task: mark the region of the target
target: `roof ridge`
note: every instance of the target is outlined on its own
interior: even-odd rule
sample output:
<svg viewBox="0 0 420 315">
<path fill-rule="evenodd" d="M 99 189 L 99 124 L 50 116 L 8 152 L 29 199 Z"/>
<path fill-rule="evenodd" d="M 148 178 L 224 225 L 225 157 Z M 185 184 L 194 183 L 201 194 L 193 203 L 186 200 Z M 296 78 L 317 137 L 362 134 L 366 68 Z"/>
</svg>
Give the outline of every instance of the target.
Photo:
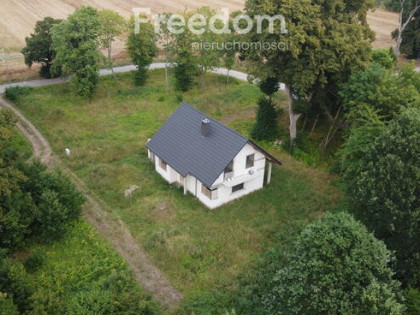
<svg viewBox="0 0 420 315">
<path fill-rule="evenodd" d="M 229 127 L 217 120 L 213 118 L 207 114 L 201 111 L 194 107 L 183 101 L 181 104 L 181 105 L 185 105 L 199 113 L 204 115 L 208 117 L 211 120 L 217 123 L 221 126 L 236 134 L 246 140 L 250 141 L 250 139 L 241 134 L 235 130 Z"/>
</svg>

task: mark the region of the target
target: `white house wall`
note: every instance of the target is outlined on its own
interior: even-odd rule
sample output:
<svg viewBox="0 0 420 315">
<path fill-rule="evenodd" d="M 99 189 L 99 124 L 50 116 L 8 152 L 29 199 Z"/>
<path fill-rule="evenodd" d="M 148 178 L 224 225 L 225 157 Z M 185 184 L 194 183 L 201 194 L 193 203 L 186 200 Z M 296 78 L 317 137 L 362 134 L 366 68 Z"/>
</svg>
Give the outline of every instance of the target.
<svg viewBox="0 0 420 315">
<path fill-rule="evenodd" d="M 224 173 L 222 173 L 210 189 L 217 189 L 217 198 L 213 199 L 210 199 L 202 193 L 202 183 L 193 176 L 188 174 L 187 179 L 187 190 L 208 207 L 212 209 L 220 206 L 228 202 L 241 197 L 259 189 L 263 188 L 264 180 L 265 163 L 266 161 L 265 156 L 248 143 L 238 154 L 234 159 L 233 168 L 233 177 L 228 180 L 224 180 Z M 169 183 L 180 182 L 180 175 L 172 168 L 168 164 L 166 171 L 161 168 L 159 161 L 159 157 L 155 156 L 154 162 L 156 171 Z M 250 168 L 246 169 L 246 157 L 254 153 L 254 166 Z M 242 183 L 244 184 L 244 189 L 232 193 L 232 187 Z"/>
</svg>

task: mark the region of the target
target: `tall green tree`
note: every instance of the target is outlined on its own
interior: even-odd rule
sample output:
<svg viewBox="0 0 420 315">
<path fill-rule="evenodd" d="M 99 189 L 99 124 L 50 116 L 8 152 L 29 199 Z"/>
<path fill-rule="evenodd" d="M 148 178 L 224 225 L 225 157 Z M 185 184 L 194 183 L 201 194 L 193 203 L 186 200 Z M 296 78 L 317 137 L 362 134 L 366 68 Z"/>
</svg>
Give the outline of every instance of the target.
<svg viewBox="0 0 420 315">
<path fill-rule="evenodd" d="M 260 82 L 259 85 L 260 89 L 265 95 L 258 100 L 258 107 L 257 111 L 256 122 L 252 129 L 251 134 L 252 138 L 259 140 L 274 140 L 277 135 L 277 112 L 275 108 L 274 104 L 272 100 L 272 95 L 279 89 L 279 85 L 276 78 L 267 78 Z"/>
<path fill-rule="evenodd" d="M 342 213 L 328 213 L 318 221 L 308 225 L 297 239 L 289 256 L 289 262 L 287 266 L 279 269 L 273 279 L 273 288 L 271 293 L 265 296 L 264 301 L 269 314 L 362 314 L 403 314 L 404 308 L 401 302 L 401 294 L 399 290 L 399 285 L 393 278 L 393 273 L 389 266 L 391 255 L 384 244 L 367 231 L 366 227 L 356 221 L 350 214 Z"/>
<path fill-rule="evenodd" d="M 353 211 L 358 218 L 362 220 L 375 235 L 386 243 L 388 248 L 395 251 L 397 259 L 396 269 L 398 277 L 405 285 L 410 284 L 417 287 L 420 285 L 420 151 L 420 108 L 408 108 L 381 130 L 376 138 L 368 143 L 362 154 L 356 155 L 351 168 L 344 173 L 347 186 L 347 193 L 354 207 Z"/>
<path fill-rule="evenodd" d="M 222 57 L 224 50 L 222 46 L 223 40 L 223 35 L 213 31 L 210 26 L 212 24 L 216 30 L 223 30 L 223 28 L 228 27 L 228 21 L 222 21 L 218 18 L 212 22 L 210 18 L 216 16 L 217 12 L 209 7 L 204 6 L 191 13 L 200 15 L 206 23 L 204 27 L 197 27 L 202 29 L 202 33 L 195 37 L 199 45 L 195 52 L 197 56 L 197 60 L 199 67 L 201 79 L 201 86 L 204 86 L 204 79 L 207 72 L 215 67 L 220 66 Z"/>
<path fill-rule="evenodd" d="M 175 64 L 174 68 L 175 82 L 176 89 L 184 92 L 189 90 L 195 83 L 195 79 L 199 73 L 198 57 L 193 46 L 197 41 L 197 35 L 194 34 L 185 26 L 184 31 L 176 32 L 174 38 L 174 44 L 172 47 L 174 55 L 174 60 Z M 184 20 L 187 20 L 192 15 L 191 12 L 185 12 L 183 16 Z M 179 19 L 173 19 L 177 22 L 180 22 Z M 180 28 L 175 28 L 176 30 Z"/>
<path fill-rule="evenodd" d="M 101 47 L 107 50 L 107 63 L 113 73 L 112 48 L 112 43 L 120 36 L 126 31 L 127 27 L 125 19 L 121 15 L 114 11 L 109 9 L 105 9 L 98 12 L 98 17 L 100 25 L 100 31 L 99 36 Z"/>
<path fill-rule="evenodd" d="M 137 67 L 134 78 L 136 85 L 143 85 L 147 78 L 147 74 L 148 68 L 157 52 L 156 42 L 157 38 L 157 34 L 155 34 L 153 25 L 150 23 L 141 23 L 140 25 L 139 32 L 136 32 L 134 25 L 135 25 L 135 20 L 132 18 L 130 22 L 131 29 L 126 44 L 128 52 L 134 63 Z"/>
<path fill-rule="evenodd" d="M 289 98 L 289 128 L 292 141 L 297 137 L 297 120 L 312 107 L 319 106 L 318 111 L 332 118 L 339 110 L 335 100 L 339 84 L 346 82 L 351 73 L 366 68 L 371 58 L 371 43 L 373 35 L 366 22 L 366 15 L 369 8 L 373 7 L 373 0 L 363 0 L 355 2 L 350 0 L 339 0 L 326 3 L 321 0 L 247 0 L 246 5 L 246 11 L 252 18 L 256 15 L 266 15 L 273 16 L 281 13 L 285 19 L 288 34 L 282 34 L 281 24 L 279 20 L 275 25 L 273 35 L 268 32 L 269 23 L 262 23 L 262 32 L 258 32 L 258 23 L 254 23 L 254 27 L 244 40 L 254 42 L 267 43 L 277 48 L 281 42 L 280 49 L 249 49 L 243 53 L 253 64 L 252 72 L 259 78 L 276 77 L 281 82 L 285 83 L 285 89 Z"/>
<path fill-rule="evenodd" d="M 415 71 L 413 65 L 407 65 L 401 68 L 396 75 L 393 70 L 384 69 L 380 64 L 372 64 L 369 68 L 364 71 L 359 72 L 352 75 L 347 83 L 343 84 L 339 92 L 348 120 L 353 126 L 363 122 L 367 112 L 375 112 L 382 121 L 389 121 L 396 117 L 404 108 L 420 106 L 420 74 Z"/>
<path fill-rule="evenodd" d="M 399 12 L 399 20 L 398 27 L 392 34 L 393 38 L 396 40 L 396 44 L 394 48 L 394 51 L 397 56 L 402 52 L 409 54 L 411 56 L 415 55 L 414 58 L 418 56 L 419 50 L 413 52 L 410 48 L 414 48 L 413 45 L 415 43 L 419 44 L 418 38 L 420 30 L 419 26 L 420 12 L 420 0 L 388 0 L 385 4 L 387 8 Z"/>
<path fill-rule="evenodd" d="M 40 63 L 41 65 L 40 73 L 41 77 L 50 78 L 54 76 L 51 72 L 51 67 L 56 55 L 55 51 L 52 47 L 52 41 L 51 30 L 53 26 L 59 24 L 62 20 L 49 17 L 45 17 L 44 19 L 36 23 L 34 32 L 30 36 L 25 38 L 26 45 L 21 51 L 24 56 L 26 64 L 30 67 L 35 63 Z M 60 75 L 59 71 L 54 75 L 56 76 Z"/>
<path fill-rule="evenodd" d="M 102 56 L 99 50 L 99 46 L 100 24 L 97 10 L 91 7 L 82 7 L 78 9 L 65 20 L 52 28 L 53 49 L 57 52 L 56 58 L 53 64 L 55 68 L 61 67 L 64 75 L 70 75 L 72 85 L 76 94 L 83 96 L 92 96 L 99 78 L 99 62 Z"/>
</svg>

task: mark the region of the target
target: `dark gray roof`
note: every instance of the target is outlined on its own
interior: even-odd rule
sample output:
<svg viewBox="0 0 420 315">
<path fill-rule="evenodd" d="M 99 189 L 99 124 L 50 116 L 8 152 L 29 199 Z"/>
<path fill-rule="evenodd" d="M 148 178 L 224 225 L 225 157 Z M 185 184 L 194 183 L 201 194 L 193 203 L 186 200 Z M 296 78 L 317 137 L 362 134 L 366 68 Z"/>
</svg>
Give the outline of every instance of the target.
<svg viewBox="0 0 420 315">
<path fill-rule="evenodd" d="M 227 166 L 250 140 L 203 113 L 195 109 L 186 103 L 182 103 L 161 128 L 147 144 L 146 147 L 183 176 L 192 175 L 202 182 L 206 186 L 210 188 Z M 202 136 L 201 131 L 201 124 L 204 119 L 209 119 L 211 131 L 208 136 Z M 274 160 L 274 162 L 280 163 L 269 155 L 265 151 L 258 147 L 262 152 Z"/>
</svg>

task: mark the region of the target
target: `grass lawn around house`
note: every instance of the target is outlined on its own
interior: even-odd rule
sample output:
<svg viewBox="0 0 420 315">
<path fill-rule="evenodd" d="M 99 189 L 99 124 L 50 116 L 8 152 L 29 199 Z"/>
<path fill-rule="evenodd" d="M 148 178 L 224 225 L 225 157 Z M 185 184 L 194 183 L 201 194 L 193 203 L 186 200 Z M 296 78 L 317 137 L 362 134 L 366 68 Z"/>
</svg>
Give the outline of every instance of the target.
<svg viewBox="0 0 420 315">
<path fill-rule="evenodd" d="M 111 76 L 101 78 L 97 91 L 92 99 L 84 99 L 71 94 L 69 83 L 33 89 L 30 94 L 19 98 L 15 103 L 49 140 L 55 152 L 61 156 L 64 163 L 78 175 L 106 204 L 108 209 L 120 217 L 157 266 L 167 274 L 173 284 L 188 295 L 196 291 L 215 288 L 232 283 L 237 275 L 251 267 L 261 252 L 269 248 L 275 233 L 300 223 L 306 223 L 319 216 L 339 199 L 339 193 L 330 183 L 332 177 L 320 170 L 308 167 L 270 144 L 261 144 L 267 150 L 285 163 L 282 167 L 273 167 L 272 183 L 263 189 L 215 210 L 208 210 L 191 195 L 184 196 L 182 189 L 167 184 L 154 170 L 152 163 L 148 160 L 145 144 L 179 105 L 182 100 L 247 136 L 255 118 L 256 101 L 261 95 L 257 86 L 231 79 L 227 86 L 225 77 L 207 74 L 203 86 L 198 86 L 186 93 L 182 94 L 172 89 L 165 95 L 164 70 L 153 70 L 144 87 L 134 87 L 131 74 L 119 74 L 116 82 Z M 133 185 L 140 187 L 129 200 L 124 197 L 124 190 Z M 71 148 L 71 157 L 64 157 L 63 148 Z"/>
</svg>

